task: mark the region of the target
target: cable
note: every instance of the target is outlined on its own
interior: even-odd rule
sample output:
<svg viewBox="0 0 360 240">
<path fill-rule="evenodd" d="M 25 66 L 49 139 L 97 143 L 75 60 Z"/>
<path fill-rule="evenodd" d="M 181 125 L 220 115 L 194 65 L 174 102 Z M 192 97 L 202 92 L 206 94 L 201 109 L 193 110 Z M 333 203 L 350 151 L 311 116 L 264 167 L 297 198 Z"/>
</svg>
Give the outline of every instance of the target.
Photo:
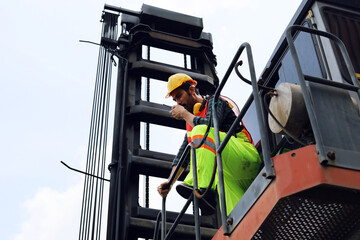
<svg viewBox="0 0 360 240">
<path fill-rule="evenodd" d="M 195 196 L 199 199 L 201 199 L 206 196 L 206 194 L 210 191 L 214 181 L 217 167 L 216 155 L 214 158 L 214 165 L 212 175 L 208 186 L 202 194 L 196 189 L 194 192 Z M 207 137 L 211 127 L 213 123 L 212 124 L 213 113 L 215 106 L 216 103 L 214 101 L 211 109 L 209 121 L 203 138 L 198 146 L 194 147 L 195 150 L 201 147 L 204 143 Z"/>
<path fill-rule="evenodd" d="M 112 65 L 114 53 L 111 49 L 107 49 L 100 45 L 95 85 L 92 110 L 87 156 L 83 195 L 79 234 L 79 239 L 100 239 L 101 226 L 101 222 L 103 206 L 104 180 L 105 171 L 106 153 L 108 125 L 110 98 Z M 104 21 L 102 31 L 102 37 L 113 39 L 117 39 L 117 16 L 111 15 L 104 15 Z M 93 42 L 80 40 L 80 42 L 84 42 L 99 45 Z"/>
<path fill-rule="evenodd" d="M 106 181 L 110 182 L 110 180 L 109 179 L 105 179 L 105 178 L 90 174 L 86 172 L 73 168 L 66 164 L 65 162 L 61 161 L 59 162 L 61 163 L 65 166 L 71 170 L 87 175 L 100 179 Z"/>
<path fill-rule="evenodd" d="M 197 190 L 198 191 L 194 191 L 195 194 L 198 199 L 201 199 L 206 196 L 206 195 L 211 189 L 212 185 L 213 185 L 216 173 L 217 166 L 216 155 L 214 158 L 214 165 L 212 175 L 208 186 L 203 193 L 201 193 Z"/>
<path fill-rule="evenodd" d="M 252 85 L 251 81 L 242 76 L 242 75 L 238 69 L 238 67 L 242 65 L 243 63 L 244 62 L 240 60 L 240 61 L 235 64 L 234 69 L 239 78 L 245 82 L 246 83 L 250 85 Z M 272 91 L 276 90 L 274 88 L 265 86 L 258 83 L 259 84 L 257 84 L 259 88 L 265 90 Z"/>
<path fill-rule="evenodd" d="M 101 46 L 101 44 L 95 42 L 84 40 L 79 40 L 79 42 L 84 43 L 88 43 L 93 44 L 99 46 Z"/>
</svg>

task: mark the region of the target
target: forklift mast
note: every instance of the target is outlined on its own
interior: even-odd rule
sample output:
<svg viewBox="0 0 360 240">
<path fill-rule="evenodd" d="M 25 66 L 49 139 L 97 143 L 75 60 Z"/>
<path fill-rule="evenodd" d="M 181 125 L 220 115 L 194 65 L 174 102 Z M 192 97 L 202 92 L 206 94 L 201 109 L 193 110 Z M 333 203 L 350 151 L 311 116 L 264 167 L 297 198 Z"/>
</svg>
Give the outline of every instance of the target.
<svg viewBox="0 0 360 240">
<path fill-rule="evenodd" d="M 242 64 L 230 65 L 228 72 L 235 70 L 239 77 L 252 85 L 253 91 L 242 110 L 244 124 L 252 136 L 255 145 L 263 159 L 265 165 L 228 217 L 219 211 L 208 217 L 200 216 L 199 224 L 191 214 L 185 214 L 177 226 L 171 239 L 195 239 L 196 227 L 200 227 L 201 239 L 360 239 L 360 117 L 359 104 L 360 88 L 359 84 L 360 72 L 360 0 L 303 0 L 284 33 L 259 78 L 251 73 L 251 80 L 244 79 L 237 67 Z M 216 74 L 216 62 L 211 34 L 203 31 L 203 19 L 143 4 L 140 12 L 106 5 L 103 12 L 103 30 L 101 40 L 101 53 L 108 67 L 113 57 L 118 58 L 112 152 L 111 162 L 108 167 L 110 171 L 109 205 L 107 211 L 107 240 L 153 239 L 160 211 L 150 207 L 150 201 L 161 201 L 149 197 L 149 178 L 168 178 L 174 154 L 150 150 L 150 137 L 162 133 L 150 131 L 150 124 L 175 129 L 185 129 L 185 123 L 170 116 L 170 106 L 151 101 L 151 85 L 161 83 L 165 92 L 168 76 L 181 71 L 196 80 L 202 95 L 217 93 L 226 81 L 220 81 Z M 168 56 L 175 54 L 181 58 L 180 64 L 169 63 L 166 57 L 157 60 L 152 53 L 160 51 Z M 178 212 L 166 211 L 166 230 L 176 219 Z M 140 204 L 140 180 L 143 176 L 146 180 L 145 187 L 145 204 Z M 247 48 L 249 65 L 253 64 L 250 45 L 244 43 L 239 49 Z M 105 66 L 106 71 L 99 70 L 101 76 L 111 74 Z M 141 145 L 141 136 L 145 132 L 145 144 Z M 233 62 L 240 56 L 236 53 Z M 119 37 L 116 31 L 119 23 Z M 89 239 L 88 234 L 81 239 Z"/>
<path fill-rule="evenodd" d="M 151 238 L 153 234 L 156 220 L 159 210 L 149 208 L 149 201 L 160 201 L 160 198 L 149 199 L 148 189 L 146 189 L 146 206 L 139 206 L 139 180 L 141 175 L 146 176 L 147 182 L 149 177 L 167 178 L 171 171 L 171 165 L 174 155 L 156 151 L 151 151 L 149 147 L 150 135 L 160 133 L 150 132 L 150 124 L 178 129 L 185 129 L 185 124 L 181 121 L 174 119 L 169 112 L 171 107 L 150 101 L 150 86 L 160 81 L 164 83 L 162 92 L 165 98 L 167 80 L 170 75 L 180 72 L 187 74 L 197 81 L 202 94 L 213 94 L 219 82 L 215 72 L 216 58 L 212 51 L 212 38 L 210 33 L 203 32 L 203 24 L 202 19 L 158 8 L 144 4 L 138 13 L 111 6 L 105 6 L 104 14 L 121 13 L 120 23 L 121 27 L 120 37 L 116 41 L 119 57 L 114 128 L 112 161 L 110 165 L 111 178 L 110 183 L 110 193 L 108 213 L 107 239 L 128 239 Z M 175 233 L 173 239 L 191 239 L 194 235 L 194 221 L 191 215 L 186 215 Z M 162 51 L 166 54 L 175 53 L 183 59 L 178 66 L 156 60 L 153 51 Z M 202 226 L 207 230 L 207 240 L 212 237 L 219 226 L 215 218 L 202 219 Z M 142 123 L 147 134 L 145 146 L 141 146 L 140 140 Z M 176 218 L 176 213 L 168 213 L 169 222 Z M 142 91 L 147 93 L 142 97 Z"/>
</svg>

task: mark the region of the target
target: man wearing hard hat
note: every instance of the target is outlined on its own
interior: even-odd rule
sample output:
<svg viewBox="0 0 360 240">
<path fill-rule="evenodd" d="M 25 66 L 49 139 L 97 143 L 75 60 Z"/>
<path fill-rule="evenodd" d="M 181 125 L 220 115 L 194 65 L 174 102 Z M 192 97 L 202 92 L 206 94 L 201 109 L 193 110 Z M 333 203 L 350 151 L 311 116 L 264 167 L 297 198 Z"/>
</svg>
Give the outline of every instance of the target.
<svg viewBox="0 0 360 240">
<path fill-rule="evenodd" d="M 198 83 L 187 75 L 182 73 L 178 73 L 169 77 L 168 82 L 168 92 L 166 97 L 172 97 L 177 104 L 173 106 L 170 112 L 174 118 L 186 121 L 186 128 L 187 132 L 178 153 L 173 162 L 173 167 L 169 180 L 184 150 L 188 143 L 192 142 L 195 146 L 199 144 L 203 138 L 208 124 L 211 119 L 211 109 L 214 103 L 214 96 L 209 97 L 201 96 L 195 87 Z M 234 134 L 230 139 L 222 153 L 225 195 L 227 210 L 228 215 L 235 206 L 258 173 L 261 161 L 257 151 L 253 145 L 250 135 L 244 127 L 239 125 Z M 215 148 L 214 130 L 211 127 L 204 143 L 200 148 L 196 149 L 196 156 L 198 183 L 198 188 L 203 189 L 207 188 L 210 182 L 214 166 L 216 149 Z M 216 114 L 219 120 L 220 136 L 221 142 L 225 137 L 227 132 L 236 118 L 231 106 L 228 102 L 220 97 L 216 109 Z M 176 188 L 180 195 L 186 198 L 191 194 L 193 182 L 192 165 L 190 163 L 190 171 L 186 177 L 183 184 L 179 184 Z M 215 201 L 214 197 L 206 197 L 200 199 L 199 204 L 202 216 L 212 214 L 215 210 Z M 158 186 L 158 192 L 162 197 L 166 197 L 171 188 L 165 189 L 168 184 L 167 181 Z M 217 173 L 215 179 L 210 189 L 219 191 Z M 181 168 L 180 173 L 178 173 L 175 180 L 180 176 L 185 168 Z"/>
</svg>

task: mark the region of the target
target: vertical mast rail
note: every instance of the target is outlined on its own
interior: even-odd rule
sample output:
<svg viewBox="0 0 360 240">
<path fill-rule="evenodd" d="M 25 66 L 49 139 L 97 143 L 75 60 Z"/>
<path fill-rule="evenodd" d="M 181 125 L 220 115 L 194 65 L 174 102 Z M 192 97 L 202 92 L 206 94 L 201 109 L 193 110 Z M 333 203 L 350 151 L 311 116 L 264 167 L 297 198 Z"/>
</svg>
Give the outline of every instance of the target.
<svg viewBox="0 0 360 240">
<path fill-rule="evenodd" d="M 79 239 L 100 239 L 101 225 L 103 204 L 104 182 L 103 178 L 105 173 L 106 150 L 109 112 L 110 98 L 111 78 L 112 62 L 111 55 L 107 50 L 107 46 L 100 46 L 96 79 L 93 102 L 92 116 L 90 128 L 86 168 L 86 174 L 84 184 L 83 198 L 79 232 Z M 117 36 L 117 16 L 112 14 L 104 14 L 103 17 L 102 37 L 115 40 Z M 98 178 L 93 176 L 101 176 Z"/>
</svg>

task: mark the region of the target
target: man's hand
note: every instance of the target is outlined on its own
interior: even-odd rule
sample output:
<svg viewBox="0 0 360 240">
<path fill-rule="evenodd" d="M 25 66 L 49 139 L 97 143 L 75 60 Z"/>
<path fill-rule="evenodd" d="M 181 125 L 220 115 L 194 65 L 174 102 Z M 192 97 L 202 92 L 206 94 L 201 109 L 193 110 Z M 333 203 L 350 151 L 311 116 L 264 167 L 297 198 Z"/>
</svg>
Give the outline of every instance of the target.
<svg viewBox="0 0 360 240">
<path fill-rule="evenodd" d="M 172 108 L 172 110 L 170 112 L 175 119 L 180 120 L 185 120 L 190 126 L 194 127 L 193 121 L 194 117 L 194 115 L 185 109 L 183 106 L 179 105 L 174 105 Z"/>
<path fill-rule="evenodd" d="M 183 114 L 184 110 L 185 112 L 186 110 L 183 106 L 179 105 L 174 105 L 173 107 L 172 105 L 172 110 L 170 111 L 171 115 L 173 115 L 174 118 L 178 120 L 180 120 L 184 119 Z"/>
<path fill-rule="evenodd" d="M 160 195 L 164 198 L 166 198 L 166 197 L 170 190 L 170 188 L 165 189 L 166 186 L 167 188 L 168 183 L 167 181 L 162 183 L 158 186 L 157 190 Z"/>
<path fill-rule="evenodd" d="M 174 118 L 178 120 L 182 120 L 183 118 L 183 112 L 186 111 L 187 111 L 183 106 L 179 105 L 174 105 L 173 107 L 172 105 L 172 110 L 170 112 Z"/>
</svg>

